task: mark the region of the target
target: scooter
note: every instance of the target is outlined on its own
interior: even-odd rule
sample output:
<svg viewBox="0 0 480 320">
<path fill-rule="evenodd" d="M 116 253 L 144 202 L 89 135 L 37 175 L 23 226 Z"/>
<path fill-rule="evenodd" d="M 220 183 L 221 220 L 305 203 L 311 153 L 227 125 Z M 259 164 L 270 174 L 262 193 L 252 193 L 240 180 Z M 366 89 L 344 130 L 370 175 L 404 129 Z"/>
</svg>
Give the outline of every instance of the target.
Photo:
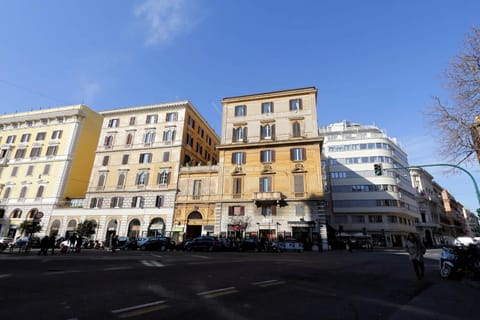
<svg viewBox="0 0 480 320">
<path fill-rule="evenodd" d="M 443 278 L 450 278 L 463 272 L 467 272 L 471 273 L 475 277 L 480 276 L 480 248 L 475 245 L 466 246 L 443 247 L 440 256 L 440 276 Z"/>
</svg>

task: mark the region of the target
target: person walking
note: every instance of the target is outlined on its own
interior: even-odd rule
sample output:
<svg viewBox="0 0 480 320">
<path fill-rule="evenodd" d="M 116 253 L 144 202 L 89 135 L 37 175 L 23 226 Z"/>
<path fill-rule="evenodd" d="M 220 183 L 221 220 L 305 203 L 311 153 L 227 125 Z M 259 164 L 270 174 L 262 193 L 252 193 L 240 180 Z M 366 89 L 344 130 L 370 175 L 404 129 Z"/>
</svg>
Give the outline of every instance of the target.
<svg viewBox="0 0 480 320">
<path fill-rule="evenodd" d="M 50 236 L 46 235 L 41 239 L 40 244 L 40 252 L 39 250 L 38 255 L 44 254 L 46 256 L 48 251 L 49 245 L 49 237 Z"/>
<path fill-rule="evenodd" d="M 56 239 L 55 235 L 52 234 L 49 239 L 49 246 L 51 249 L 51 255 L 54 255 L 55 254 L 54 251 L 56 243 Z"/>
<path fill-rule="evenodd" d="M 424 277 L 424 262 L 423 257 L 426 252 L 426 249 L 419 237 L 413 233 L 409 233 L 407 237 L 406 245 L 406 249 L 408 253 L 414 269 L 416 275 L 419 280 Z"/>
</svg>

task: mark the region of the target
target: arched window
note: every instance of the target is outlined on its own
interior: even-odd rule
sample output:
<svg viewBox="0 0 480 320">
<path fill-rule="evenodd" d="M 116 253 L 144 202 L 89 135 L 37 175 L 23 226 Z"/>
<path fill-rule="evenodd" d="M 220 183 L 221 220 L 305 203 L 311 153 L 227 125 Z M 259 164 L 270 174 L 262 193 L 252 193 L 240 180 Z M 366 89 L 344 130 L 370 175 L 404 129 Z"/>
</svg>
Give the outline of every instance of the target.
<svg viewBox="0 0 480 320">
<path fill-rule="evenodd" d="M 22 212 L 22 210 L 18 208 L 17 208 L 13 210 L 10 216 L 10 218 L 14 219 L 18 219 L 21 218 Z"/>
<path fill-rule="evenodd" d="M 140 234 L 141 224 L 139 220 L 138 219 L 134 219 L 129 223 L 127 236 L 131 238 L 137 238 Z"/>
<path fill-rule="evenodd" d="M 147 234 L 147 236 L 163 236 L 165 232 L 165 223 L 163 219 L 161 218 L 153 218 L 151 222 L 148 229 Z"/>
<path fill-rule="evenodd" d="M 51 236 L 55 236 L 58 235 L 60 227 L 60 220 L 54 220 L 50 228 L 50 234 Z"/>
<path fill-rule="evenodd" d="M 133 144 L 133 134 L 131 133 L 130 132 L 127 136 L 126 141 L 126 145 L 130 146 L 131 145 Z"/>
<path fill-rule="evenodd" d="M 202 216 L 200 212 L 196 211 L 193 212 L 188 215 L 188 220 L 196 220 L 200 219 L 201 221 L 202 217 Z"/>
</svg>

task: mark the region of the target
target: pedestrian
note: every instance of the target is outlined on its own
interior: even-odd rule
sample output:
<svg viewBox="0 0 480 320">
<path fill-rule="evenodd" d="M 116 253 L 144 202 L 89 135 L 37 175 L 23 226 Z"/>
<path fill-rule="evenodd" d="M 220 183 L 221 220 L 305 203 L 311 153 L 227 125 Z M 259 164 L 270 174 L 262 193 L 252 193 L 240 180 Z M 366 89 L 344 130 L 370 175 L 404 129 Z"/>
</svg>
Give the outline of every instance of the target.
<svg viewBox="0 0 480 320">
<path fill-rule="evenodd" d="M 77 238 L 75 234 L 72 234 L 69 239 L 70 247 L 71 250 L 74 251 L 76 244 Z"/>
<path fill-rule="evenodd" d="M 55 254 L 54 251 L 56 243 L 56 240 L 54 235 L 51 235 L 49 241 L 49 246 L 51 249 L 51 255 L 54 255 Z"/>
<path fill-rule="evenodd" d="M 82 236 L 78 236 L 76 243 L 75 252 L 80 252 L 81 250 L 81 249 L 83 242 Z"/>
<path fill-rule="evenodd" d="M 112 238 L 111 244 L 111 248 L 112 252 L 116 252 L 116 251 L 118 244 L 118 236 L 116 235 L 115 234 Z"/>
<path fill-rule="evenodd" d="M 426 252 L 426 249 L 419 237 L 413 233 L 409 233 L 407 237 L 406 245 L 406 249 L 408 253 L 414 269 L 416 275 L 419 280 L 424 277 L 424 262 L 423 257 Z"/>
<path fill-rule="evenodd" d="M 350 252 L 352 252 L 353 248 L 352 247 L 353 244 L 350 238 L 348 238 L 346 244 L 346 249 Z"/>
<path fill-rule="evenodd" d="M 48 250 L 50 241 L 48 235 L 46 235 L 41 239 L 40 244 L 40 252 L 39 250 L 38 255 L 44 254 L 46 257 Z"/>
</svg>

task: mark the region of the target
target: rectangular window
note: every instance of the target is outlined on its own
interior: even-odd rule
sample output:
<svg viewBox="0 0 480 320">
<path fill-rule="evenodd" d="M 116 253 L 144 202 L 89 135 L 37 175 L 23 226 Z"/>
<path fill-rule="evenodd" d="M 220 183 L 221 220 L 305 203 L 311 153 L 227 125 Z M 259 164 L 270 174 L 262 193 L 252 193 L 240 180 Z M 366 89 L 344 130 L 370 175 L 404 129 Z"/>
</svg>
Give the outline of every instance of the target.
<svg viewBox="0 0 480 320">
<path fill-rule="evenodd" d="M 58 147 L 56 146 L 50 146 L 47 148 L 46 155 L 49 156 L 55 156 L 57 153 Z"/>
<path fill-rule="evenodd" d="M 154 124 L 158 122 L 158 115 L 147 115 L 146 118 L 146 124 Z"/>
<path fill-rule="evenodd" d="M 45 140 L 46 132 L 40 132 L 38 133 L 37 133 L 36 137 L 36 141 L 41 141 Z"/>
<path fill-rule="evenodd" d="M 26 134 L 22 134 L 21 138 L 21 142 L 24 143 L 29 142 L 31 135 L 30 133 L 24 133 Z"/>
<path fill-rule="evenodd" d="M 304 175 L 303 175 L 298 174 L 294 175 L 294 188 L 295 196 L 300 196 L 300 197 L 304 196 L 305 189 L 304 188 Z"/>
<path fill-rule="evenodd" d="M 203 147 L 200 142 L 197 142 L 196 148 L 196 152 L 200 154 L 202 154 L 203 150 Z"/>
<path fill-rule="evenodd" d="M 238 105 L 240 106 L 235 106 L 235 112 L 234 110 L 235 114 L 234 112 L 235 117 L 244 116 L 246 116 L 246 105 Z"/>
<path fill-rule="evenodd" d="M 204 132 L 203 127 L 202 129 L 199 125 L 198 130 L 198 134 L 202 139 L 204 136 Z"/>
<path fill-rule="evenodd" d="M 162 185 L 167 185 L 169 182 L 170 176 L 170 172 L 165 170 L 163 171 L 158 173 L 157 180 L 157 184 Z"/>
<path fill-rule="evenodd" d="M 260 177 L 259 180 L 259 191 L 262 192 L 272 192 L 273 188 L 272 187 L 272 177 L 268 176 L 269 177 Z"/>
<path fill-rule="evenodd" d="M 242 178 L 240 177 L 236 177 L 234 178 L 233 179 L 233 187 L 232 189 L 233 197 L 240 197 L 242 193 Z"/>
<path fill-rule="evenodd" d="M 51 165 L 50 164 L 46 164 L 43 170 L 42 174 L 45 175 L 49 175 L 51 167 Z"/>
<path fill-rule="evenodd" d="M 131 207 L 134 208 L 143 208 L 144 206 L 144 198 L 140 196 L 135 196 L 132 198 L 132 202 Z"/>
<path fill-rule="evenodd" d="M 211 137 L 207 135 L 206 138 L 206 143 L 209 145 L 211 145 L 212 139 L 211 141 Z"/>
<path fill-rule="evenodd" d="M 124 165 L 128 164 L 129 159 L 129 155 L 128 154 L 124 154 L 126 155 L 123 155 L 122 160 L 122 165 Z"/>
<path fill-rule="evenodd" d="M 31 149 L 30 156 L 31 158 L 38 157 L 39 157 L 41 152 L 41 148 L 39 147 L 34 147 Z"/>
<path fill-rule="evenodd" d="M 164 153 L 163 151 L 163 162 L 169 162 L 170 160 L 170 153 L 169 151 L 165 151 Z"/>
<path fill-rule="evenodd" d="M 382 223 L 383 221 L 383 217 L 378 215 L 370 215 L 369 218 L 369 223 Z"/>
<path fill-rule="evenodd" d="M 154 142 L 155 136 L 155 132 L 153 131 L 149 131 L 145 133 L 144 138 L 144 143 L 146 144 L 150 144 Z"/>
<path fill-rule="evenodd" d="M 102 164 L 103 166 L 107 166 L 109 162 L 109 156 L 104 156 L 103 159 Z"/>
<path fill-rule="evenodd" d="M 164 196 L 160 195 L 158 195 L 156 196 L 155 207 L 159 208 L 163 207 L 164 203 Z"/>
<path fill-rule="evenodd" d="M 300 99 L 291 99 L 290 102 L 290 111 L 297 111 L 302 109 L 302 100 Z"/>
<path fill-rule="evenodd" d="M 148 173 L 146 172 L 141 172 L 137 174 L 136 185 L 147 185 L 148 181 Z"/>
<path fill-rule="evenodd" d="M 199 199 L 201 194 L 201 190 L 202 180 L 194 180 L 193 191 L 193 199 Z"/>
<path fill-rule="evenodd" d="M 17 168 L 16 166 L 12 168 L 11 177 L 16 177 L 18 172 L 18 166 Z"/>
<path fill-rule="evenodd" d="M 275 151 L 273 150 L 262 150 L 260 153 L 260 161 L 263 163 L 273 163 L 275 160 Z"/>
<path fill-rule="evenodd" d="M 163 142 L 172 142 L 175 138 L 175 130 L 171 129 L 170 129 L 163 131 Z"/>
<path fill-rule="evenodd" d="M 177 121 L 178 119 L 178 112 L 171 112 L 166 114 L 166 122 L 170 122 Z"/>
<path fill-rule="evenodd" d="M 193 137 L 189 134 L 187 134 L 186 137 L 186 144 L 190 146 L 191 147 L 193 147 Z"/>
<path fill-rule="evenodd" d="M 266 217 L 276 216 L 276 211 L 277 207 L 275 206 L 265 206 L 263 207 L 262 208 L 262 214 L 265 218 Z"/>
<path fill-rule="evenodd" d="M 123 206 L 123 197 L 114 197 L 111 199 L 110 208 L 122 208 Z"/>
<path fill-rule="evenodd" d="M 234 164 L 238 165 L 245 164 L 246 162 L 246 153 L 244 152 L 233 152 L 232 155 L 232 159 L 231 163 Z"/>
<path fill-rule="evenodd" d="M 136 121 L 136 117 L 130 117 L 129 121 L 129 125 L 135 125 Z"/>
<path fill-rule="evenodd" d="M 361 224 L 365 223 L 365 216 L 358 215 L 354 215 L 352 216 L 351 217 L 352 223 Z"/>
<path fill-rule="evenodd" d="M 274 137 L 275 133 L 275 125 L 273 124 L 274 125 L 266 124 L 268 125 L 260 126 L 260 137 L 262 140 L 267 139 L 271 139 Z"/>
<path fill-rule="evenodd" d="M 292 161 L 305 161 L 306 159 L 306 149 L 304 148 L 294 148 L 290 150 L 290 156 Z"/>
<path fill-rule="evenodd" d="M 119 126 L 119 119 L 111 119 L 108 121 L 108 125 L 106 125 L 110 128 L 115 128 Z"/>
<path fill-rule="evenodd" d="M 245 214 L 245 207 L 243 206 L 229 206 L 228 215 L 231 216 L 244 216 Z"/>
<path fill-rule="evenodd" d="M 20 159 L 24 158 L 26 151 L 26 149 L 17 149 L 15 153 L 15 159 Z"/>
<path fill-rule="evenodd" d="M 32 165 L 30 166 L 28 166 L 26 175 L 28 176 L 32 176 L 33 174 L 34 166 Z"/>
<path fill-rule="evenodd" d="M 305 207 L 302 205 L 296 205 L 295 208 L 296 216 L 299 217 L 304 217 L 305 215 Z"/>
<path fill-rule="evenodd" d="M 233 132 L 232 139 L 233 142 L 247 142 L 247 127 L 236 127 L 238 128 L 233 128 Z"/>
<path fill-rule="evenodd" d="M 273 103 L 271 102 L 264 102 L 266 103 L 262 103 L 261 108 L 261 110 L 262 114 L 271 113 L 273 113 Z"/>
<path fill-rule="evenodd" d="M 195 120 L 191 117 L 189 116 L 188 124 L 190 128 L 194 129 L 195 127 Z"/>
<path fill-rule="evenodd" d="M 62 130 L 55 130 L 52 132 L 51 139 L 56 140 L 61 139 L 62 134 Z"/>
<path fill-rule="evenodd" d="M 152 159 L 152 154 L 150 153 L 142 153 L 141 155 L 140 153 L 139 159 L 139 163 L 143 164 L 147 163 L 151 163 Z"/>
<path fill-rule="evenodd" d="M 15 135 L 11 135 L 7 137 L 6 143 L 9 144 L 13 144 L 15 141 L 16 137 Z"/>
</svg>

